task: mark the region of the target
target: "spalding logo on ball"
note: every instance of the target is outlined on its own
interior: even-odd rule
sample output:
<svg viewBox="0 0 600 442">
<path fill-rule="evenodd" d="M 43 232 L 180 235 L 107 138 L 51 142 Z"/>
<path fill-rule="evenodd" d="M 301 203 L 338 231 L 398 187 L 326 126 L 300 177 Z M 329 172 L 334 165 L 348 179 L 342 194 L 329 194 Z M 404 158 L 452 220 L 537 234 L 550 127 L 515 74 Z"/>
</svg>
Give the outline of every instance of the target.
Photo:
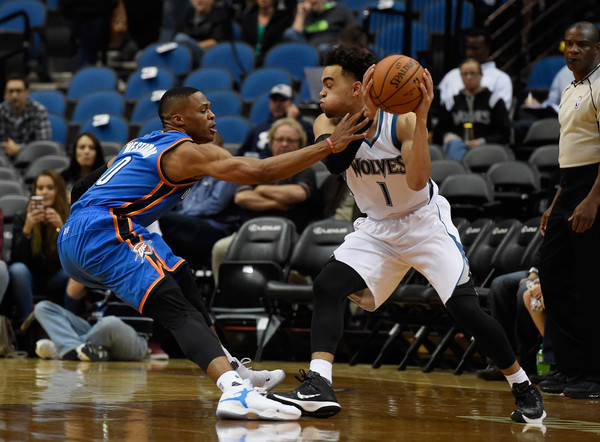
<svg viewBox="0 0 600 442">
<path fill-rule="evenodd" d="M 376 66 L 372 77 L 373 81 L 372 87 L 370 91 L 370 95 L 375 105 L 384 111 L 395 114 L 404 114 L 415 110 L 422 100 L 422 93 L 419 85 L 423 80 L 423 69 L 417 61 L 410 57 L 403 55 L 390 55 L 379 62 Z"/>
</svg>

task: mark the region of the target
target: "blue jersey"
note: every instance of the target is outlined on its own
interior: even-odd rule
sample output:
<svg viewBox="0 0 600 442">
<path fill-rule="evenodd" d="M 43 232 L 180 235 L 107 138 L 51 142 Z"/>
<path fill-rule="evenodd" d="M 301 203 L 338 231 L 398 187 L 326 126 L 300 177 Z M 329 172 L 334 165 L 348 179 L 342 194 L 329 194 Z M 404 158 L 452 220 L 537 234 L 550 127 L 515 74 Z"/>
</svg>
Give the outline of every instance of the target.
<svg viewBox="0 0 600 442">
<path fill-rule="evenodd" d="M 88 287 L 97 287 L 111 290 L 120 298 L 142 312 L 145 302 L 160 282 L 178 270 L 185 261 L 179 257 L 175 256 L 159 234 L 147 231 L 146 227 L 179 202 L 189 188 L 194 184 L 194 180 L 176 183 L 169 181 L 162 171 L 161 160 L 164 153 L 192 139 L 184 133 L 173 131 L 167 132 L 155 131 L 148 135 L 129 142 L 115 159 L 113 164 L 73 206 L 69 217 L 59 234 L 58 247 L 61 264 L 69 276 Z"/>
<path fill-rule="evenodd" d="M 97 207 L 112 209 L 112 213 L 119 217 L 129 217 L 136 223 L 147 226 L 176 205 L 195 181 L 191 180 L 181 183 L 174 183 L 169 181 L 162 172 L 161 161 L 163 154 L 186 141 L 192 141 L 189 136 L 181 132 L 171 131 L 167 132 L 155 131 L 145 136 L 132 140 L 123 148 L 115 159 L 111 168 L 105 172 L 102 176 L 71 208 L 72 214 L 85 207 Z"/>
</svg>

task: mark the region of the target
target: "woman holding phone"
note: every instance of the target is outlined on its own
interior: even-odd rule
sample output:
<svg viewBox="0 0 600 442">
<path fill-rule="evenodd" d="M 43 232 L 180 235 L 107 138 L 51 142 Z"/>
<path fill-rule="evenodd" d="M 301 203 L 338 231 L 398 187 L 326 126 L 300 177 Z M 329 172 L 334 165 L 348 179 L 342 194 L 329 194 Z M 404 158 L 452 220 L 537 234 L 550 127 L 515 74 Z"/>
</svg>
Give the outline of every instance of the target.
<svg viewBox="0 0 600 442">
<path fill-rule="evenodd" d="M 68 278 L 61 266 L 57 251 L 57 235 L 69 214 L 69 205 L 64 181 L 59 173 L 53 170 L 43 170 L 36 178 L 33 184 L 31 199 L 25 211 L 15 215 L 13 227 L 13 239 L 11 251 L 12 263 L 9 267 L 10 280 L 8 294 L 17 307 L 17 318 L 25 318 L 33 311 L 33 293 L 43 294 L 44 298 L 62 304 Z"/>
</svg>

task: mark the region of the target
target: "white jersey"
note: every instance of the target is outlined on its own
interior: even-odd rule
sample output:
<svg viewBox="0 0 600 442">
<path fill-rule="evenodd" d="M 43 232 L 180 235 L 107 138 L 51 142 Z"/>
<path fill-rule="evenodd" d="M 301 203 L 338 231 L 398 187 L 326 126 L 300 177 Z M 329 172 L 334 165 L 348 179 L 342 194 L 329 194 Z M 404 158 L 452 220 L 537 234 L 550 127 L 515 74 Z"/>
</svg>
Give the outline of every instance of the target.
<svg viewBox="0 0 600 442">
<path fill-rule="evenodd" d="M 401 152 L 401 146 L 395 131 L 397 116 L 379 111 L 379 124 L 373 143 L 363 142 L 352 164 L 345 172 L 347 182 L 359 207 L 368 217 L 355 219 L 354 230 L 334 252 L 335 259 L 352 267 L 364 280 L 368 289 L 348 297 L 367 311 L 372 311 L 381 306 L 398 285 L 408 270 L 413 267 L 429 280 L 445 305 L 457 286 L 469 280 L 469 266 L 460 242 L 459 234 L 451 219 L 450 205 L 438 192 L 437 185 L 431 180 L 421 191 L 413 191 L 408 187 Z"/>
<path fill-rule="evenodd" d="M 398 116 L 378 110 L 379 119 L 377 130 L 373 142 L 363 141 L 351 165 L 345 172 L 345 178 L 348 186 L 353 194 L 359 209 L 373 219 L 388 219 L 403 216 L 427 204 L 438 193 L 437 185 L 431 180 L 423 189 L 416 191 L 410 189 L 407 182 L 405 165 L 402 157 L 401 144 L 396 135 L 396 124 Z"/>
</svg>

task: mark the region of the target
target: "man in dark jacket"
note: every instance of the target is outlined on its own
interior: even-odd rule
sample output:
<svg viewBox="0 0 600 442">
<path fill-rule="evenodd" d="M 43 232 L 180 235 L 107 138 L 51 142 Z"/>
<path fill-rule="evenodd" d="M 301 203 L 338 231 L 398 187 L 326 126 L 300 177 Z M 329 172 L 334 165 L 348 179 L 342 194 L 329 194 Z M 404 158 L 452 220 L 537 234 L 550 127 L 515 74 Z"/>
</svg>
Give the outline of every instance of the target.
<svg viewBox="0 0 600 442">
<path fill-rule="evenodd" d="M 483 144 L 509 144 L 511 125 L 507 109 L 501 97 L 492 93 L 489 89 L 481 86 L 482 73 L 480 64 L 474 59 L 468 59 L 460 65 L 460 71 L 465 87 L 460 93 L 455 96 L 452 108 L 448 109 L 442 106 L 440 110 L 439 122 L 434 132 L 434 142 L 442 144 L 449 158 L 461 161 L 467 150 Z"/>
</svg>

